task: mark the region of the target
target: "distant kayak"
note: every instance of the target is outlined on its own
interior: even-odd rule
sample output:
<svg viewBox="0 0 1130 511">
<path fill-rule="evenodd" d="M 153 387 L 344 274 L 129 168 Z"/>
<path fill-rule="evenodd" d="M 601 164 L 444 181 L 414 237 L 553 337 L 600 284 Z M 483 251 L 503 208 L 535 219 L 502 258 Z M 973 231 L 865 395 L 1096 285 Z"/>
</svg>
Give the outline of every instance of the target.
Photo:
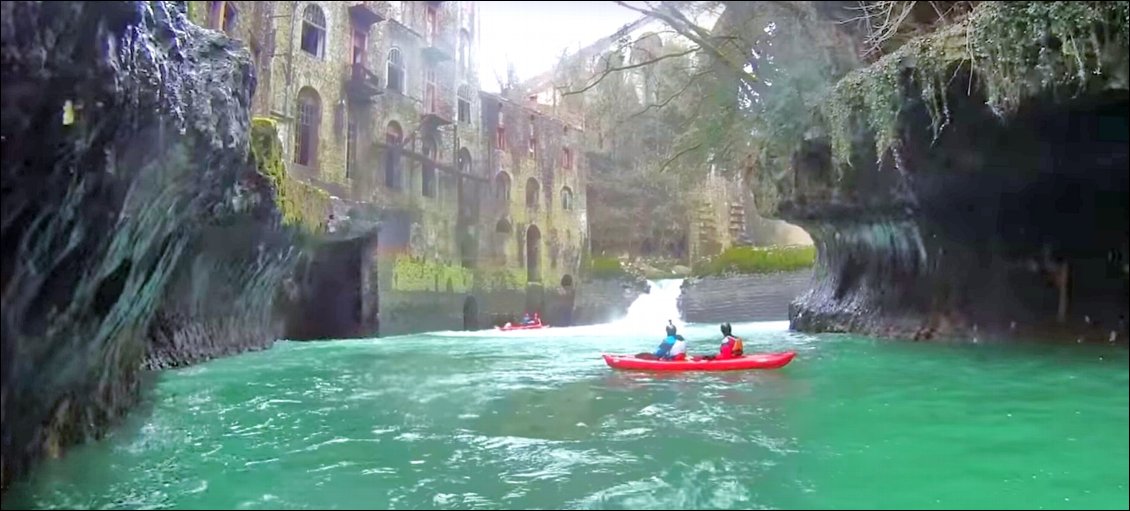
<svg viewBox="0 0 1130 511">
<path fill-rule="evenodd" d="M 633 355 L 603 355 L 605 362 L 613 369 L 659 371 L 725 371 L 759 369 L 778 369 L 790 363 L 795 356 L 796 352 L 789 352 L 755 354 L 724 360 L 705 360 L 701 359 L 678 361 L 668 361 L 637 358 Z"/>
<path fill-rule="evenodd" d="M 539 322 L 540 323 L 536 323 L 527 325 L 514 325 L 508 324 L 496 327 L 497 329 L 502 331 L 523 330 L 531 330 L 536 329 L 549 328 L 549 326 Z"/>
</svg>

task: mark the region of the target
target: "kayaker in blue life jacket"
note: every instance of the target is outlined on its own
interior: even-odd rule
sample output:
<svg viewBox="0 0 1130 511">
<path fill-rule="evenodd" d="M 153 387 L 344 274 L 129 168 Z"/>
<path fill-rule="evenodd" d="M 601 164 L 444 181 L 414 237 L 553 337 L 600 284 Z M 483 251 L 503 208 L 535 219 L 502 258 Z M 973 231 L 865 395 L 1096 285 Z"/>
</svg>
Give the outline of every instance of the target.
<svg viewBox="0 0 1130 511">
<path fill-rule="evenodd" d="M 681 335 L 677 335 L 677 329 L 669 319 L 666 329 L 666 337 L 654 354 L 656 358 L 664 360 L 680 360 L 685 358 L 686 346 L 685 341 Z"/>
</svg>

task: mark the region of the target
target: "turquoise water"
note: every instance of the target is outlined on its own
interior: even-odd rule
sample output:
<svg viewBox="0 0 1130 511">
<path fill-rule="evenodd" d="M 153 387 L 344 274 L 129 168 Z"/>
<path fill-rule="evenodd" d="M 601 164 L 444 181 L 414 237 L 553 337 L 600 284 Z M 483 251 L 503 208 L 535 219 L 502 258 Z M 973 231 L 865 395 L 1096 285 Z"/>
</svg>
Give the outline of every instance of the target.
<svg viewBox="0 0 1130 511">
<path fill-rule="evenodd" d="M 1129 357 L 1126 348 L 1101 346 L 953 345 L 879 341 L 847 336 L 811 336 L 787 332 L 784 323 L 735 324 L 749 351 L 797 350 L 797 360 L 780 371 L 654 375 L 611 371 L 598 354 L 651 350 L 660 337 L 610 325 L 512 333 L 454 333 L 326 343 L 280 343 L 273 349 L 161 374 L 154 392 L 123 428 L 105 441 L 77 448 L 65 459 L 47 463 L 5 496 L 4 507 L 97 508 L 578 508 L 1123 508 L 1128 508 Z M 681 330 L 698 353 L 714 348 L 717 327 L 691 325 Z"/>
</svg>

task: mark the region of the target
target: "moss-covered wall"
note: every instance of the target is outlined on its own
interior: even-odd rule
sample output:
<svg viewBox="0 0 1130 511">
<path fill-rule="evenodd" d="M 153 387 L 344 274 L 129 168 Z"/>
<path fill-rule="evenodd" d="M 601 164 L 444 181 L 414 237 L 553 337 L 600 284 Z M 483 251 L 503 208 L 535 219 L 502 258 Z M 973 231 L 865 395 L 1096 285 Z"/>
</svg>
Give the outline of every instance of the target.
<svg viewBox="0 0 1130 511">
<path fill-rule="evenodd" d="M 494 156 L 494 124 L 485 123 L 474 52 L 477 29 L 475 2 L 373 2 L 387 19 L 368 28 L 366 50 L 360 61 L 378 80 L 382 93 L 365 102 L 349 94 L 353 57 L 349 3 L 319 2 L 229 2 L 238 12 L 235 24 L 228 27 L 228 35 L 251 46 L 259 66 L 258 83 L 270 85 L 260 90 L 254 108 L 257 151 L 278 191 L 278 202 L 287 222 L 317 231 L 325 228 L 332 197 L 375 206 L 383 225 L 370 267 L 370 282 L 383 292 L 414 292 L 464 293 L 474 289 L 525 292 L 527 283 L 525 238 L 531 224 L 541 231 L 541 282 L 557 286 L 564 274 L 576 276 L 587 241 L 584 164 L 580 130 L 514 104 L 510 146 L 526 149 L 531 113 L 539 137 L 537 156 L 507 154 L 504 162 Z M 300 166 L 293 163 L 298 93 L 306 87 L 318 94 L 320 109 L 316 166 Z M 325 38 L 320 56 L 300 49 L 303 13 L 314 4 L 326 15 Z M 437 141 L 435 196 L 423 194 L 423 140 L 431 132 Z M 397 126 L 401 135 L 399 182 L 390 187 L 386 181 L 389 125 Z M 207 2 L 189 2 L 189 17 L 199 24 L 218 30 L 224 29 Z M 395 49 L 402 59 L 403 88 L 389 89 L 388 56 Z M 503 169 L 514 177 L 509 200 L 497 198 L 490 179 Z M 437 8 L 441 35 L 437 46 L 424 39 L 426 10 Z M 537 209 L 525 207 L 525 183 L 530 176 L 541 182 Z M 428 80 L 434 75 L 439 117 L 430 117 L 433 107 L 425 103 Z M 564 146 L 573 146 L 573 166 L 564 169 L 561 156 Z M 508 235 L 495 232 L 498 219 L 506 217 L 513 227 Z M 573 209 L 561 209 L 562 188 L 571 189 Z M 459 119 L 458 99 L 470 102 L 470 114 Z M 349 148 L 350 125 L 355 133 L 355 147 Z M 460 153 L 469 156 L 470 165 L 460 165 Z M 351 151 L 355 162 L 347 170 L 346 158 Z M 382 310 L 396 304 L 382 300 Z"/>
</svg>

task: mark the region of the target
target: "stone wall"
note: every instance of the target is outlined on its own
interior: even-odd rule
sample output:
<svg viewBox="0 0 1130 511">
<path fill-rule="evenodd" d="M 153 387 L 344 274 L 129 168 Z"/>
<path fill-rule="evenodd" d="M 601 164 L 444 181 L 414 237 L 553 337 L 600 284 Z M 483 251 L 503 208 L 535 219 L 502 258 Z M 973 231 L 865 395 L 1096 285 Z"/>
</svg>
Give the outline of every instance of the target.
<svg viewBox="0 0 1130 511">
<path fill-rule="evenodd" d="M 782 321 L 789 319 L 789 304 L 806 291 L 811 283 L 812 271 L 804 271 L 691 279 L 685 280 L 679 300 L 679 307 L 685 321 L 694 322 Z"/>
</svg>

